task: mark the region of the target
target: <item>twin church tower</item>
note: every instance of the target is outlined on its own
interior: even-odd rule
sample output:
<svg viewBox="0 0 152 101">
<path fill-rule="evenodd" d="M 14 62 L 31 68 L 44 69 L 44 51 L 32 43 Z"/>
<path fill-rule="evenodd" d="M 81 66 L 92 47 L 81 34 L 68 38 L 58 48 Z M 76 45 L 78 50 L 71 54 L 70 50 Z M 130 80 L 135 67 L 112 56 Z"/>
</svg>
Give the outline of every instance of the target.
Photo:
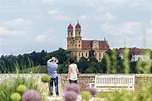
<svg viewBox="0 0 152 101">
<path fill-rule="evenodd" d="M 105 39 L 103 40 L 82 40 L 81 33 L 81 27 L 79 23 L 77 23 L 75 27 L 75 37 L 74 34 L 73 27 L 70 23 L 67 29 L 68 34 L 67 39 L 67 50 L 71 51 L 72 55 L 76 56 L 78 61 L 82 56 L 86 58 L 90 57 L 89 56 L 89 51 L 94 50 L 94 54 L 97 60 L 100 61 L 102 60 L 103 56 L 103 55 L 105 52 L 106 51 L 110 48 L 107 41 Z"/>
</svg>

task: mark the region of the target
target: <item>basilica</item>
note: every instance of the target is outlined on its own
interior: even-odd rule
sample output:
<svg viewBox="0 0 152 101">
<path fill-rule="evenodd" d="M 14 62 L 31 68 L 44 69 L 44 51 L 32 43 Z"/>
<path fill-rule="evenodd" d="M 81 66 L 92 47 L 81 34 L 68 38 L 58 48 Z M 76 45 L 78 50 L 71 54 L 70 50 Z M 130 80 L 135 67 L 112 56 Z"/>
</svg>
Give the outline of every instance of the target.
<svg viewBox="0 0 152 101">
<path fill-rule="evenodd" d="M 67 50 L 71 51 L 72 55 L 76 56 L 77 57 L 77 61 L 79 61 L 79 60 L 82 56 L 86 58 L 90 57 L 89 56 L 89 51 L 94 50 L 94 54 L 96 58 L 100 63 L 101 59 L 102 61 L 103 55 L 110 47 L 106 39 L 102 40 L 83 40 L 81 36 L 81 26 L 78 22 L 75 27 L 75 35 L 74 33 L 74 29 L 72 25 L 70 23 L 67 29 Z"/>
</svg>

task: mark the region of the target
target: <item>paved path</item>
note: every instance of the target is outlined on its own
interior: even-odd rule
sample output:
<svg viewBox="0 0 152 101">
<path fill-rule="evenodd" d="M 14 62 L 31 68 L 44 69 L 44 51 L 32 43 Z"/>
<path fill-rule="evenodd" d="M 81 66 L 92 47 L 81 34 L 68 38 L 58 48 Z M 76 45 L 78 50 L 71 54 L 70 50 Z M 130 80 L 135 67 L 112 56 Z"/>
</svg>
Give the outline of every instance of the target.
<svg viewBox="0 0 152 101">
<path fill-rule="evenodd" d="M 59 78 L 58 82 L 59 90 L 59 95 L 61 96 L 56 96 L 55 91 L 55 87 L 53 87 L 53 92 L 54 90 L 53 94 L 54 95 L 50 97 L 49 95 L 48 97 L 49 101 L 58 100 L 63 101 L 64 91 L 64 86 L 68 84 L 69 83 L 65 83 L 65 81 L 63 86 L 62 84 L 64 83 L 60 83 L 62 82 L 60 75 L 59 77 L 58 80 Z M 92 98 L 88 101 L 106 101 L 104 99 L 94 98 Z M 78 95 L 77 101 L 81 101 L 81 95 Z"/>
<path fill-rule="evenodd" d="M 54 96 L 52 97 L 48 97 L 49 101 L 58 100 L 63 101 L 63 97 L 61 96 L 58 97 Z M 94 98 L 92 98 L 88 101 L 106 101 L 104 99 Z M 77 101 L 81 101 L 81 97 L 82 96 L 78 95 Z"/>
</svg>

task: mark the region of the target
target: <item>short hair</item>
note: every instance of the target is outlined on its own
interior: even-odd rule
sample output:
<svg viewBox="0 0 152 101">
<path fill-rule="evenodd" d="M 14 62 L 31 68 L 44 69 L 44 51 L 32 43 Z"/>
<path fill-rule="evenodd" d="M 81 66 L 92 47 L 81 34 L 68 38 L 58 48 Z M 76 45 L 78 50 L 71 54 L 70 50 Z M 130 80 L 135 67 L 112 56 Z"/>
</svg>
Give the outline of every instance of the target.
<svg viewBox="0 0 152 101">
<path fill-rule="evenodd" d="M 56 59 L 57 58 L 53 57 L 52 56 L 51 61 L 55 61 Z"/>
<path fill-rule="evenodd" d="M 70 61 L 70 63 L 74 63 L 74 59 L 71 58 Z"/>
</svg>

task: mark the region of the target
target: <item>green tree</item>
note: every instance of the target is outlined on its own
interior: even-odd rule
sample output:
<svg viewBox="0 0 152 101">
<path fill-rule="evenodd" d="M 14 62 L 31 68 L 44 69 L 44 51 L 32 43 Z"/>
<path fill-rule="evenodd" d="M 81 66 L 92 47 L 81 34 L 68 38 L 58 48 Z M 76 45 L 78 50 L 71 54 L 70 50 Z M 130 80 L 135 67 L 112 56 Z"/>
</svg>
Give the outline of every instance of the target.
<svg viewBox="0 0 152 101">
<path fill-rule="evenodd" d="M 77 64 L 79 69 L 79 70 L 81 73 L 85 73 L 86 69 L 89 67 L 89 63 L 87 58 L 83 57 L 82 56 Z"/>
</svg>

